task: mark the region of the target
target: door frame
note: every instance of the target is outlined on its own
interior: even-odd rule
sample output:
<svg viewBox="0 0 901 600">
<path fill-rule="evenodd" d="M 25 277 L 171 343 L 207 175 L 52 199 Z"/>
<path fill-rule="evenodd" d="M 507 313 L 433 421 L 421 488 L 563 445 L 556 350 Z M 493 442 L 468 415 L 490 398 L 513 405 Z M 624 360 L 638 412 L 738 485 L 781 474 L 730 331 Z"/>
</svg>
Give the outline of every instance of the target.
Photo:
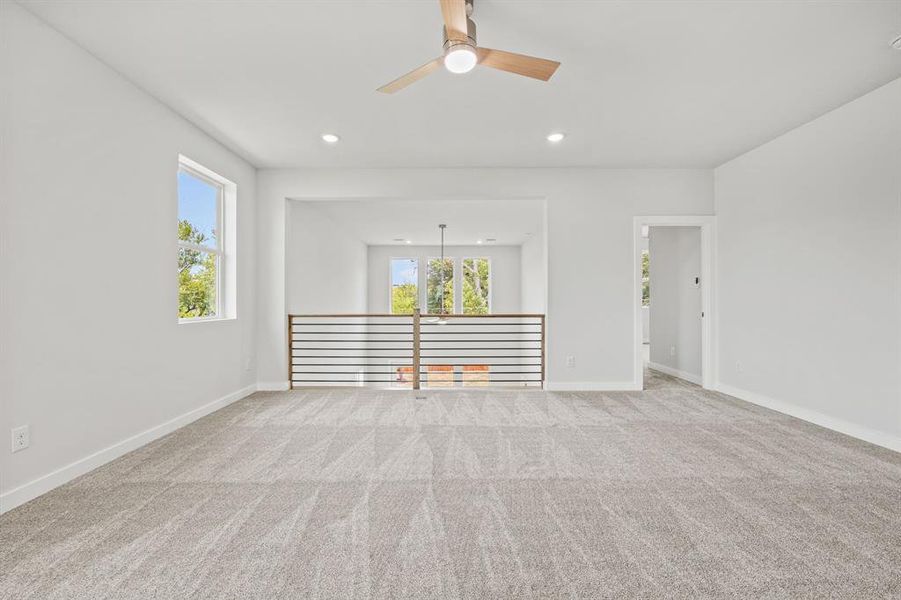
<svg viewBox="0 0 901 600">
<path fill-rule="evenodd" d="M 633 349 L 634 357 L 633 378 L 635 389 L 644 389 L 644 368 L 642 352 L 642 276 L 641 253 L 642 228 L 646 225 L 650 227 L 673 226 L 698 226 L 701 231 L 701 308 L 702 312 L 701 325 L 701 372 L 702 387 L 706 389 L 715 389 L 715 355 L 714 340 L 715 318 L 713 305 L 715 285 L 715 253 L 716 217 L 709 215 L 691 215 L 689 216 L 634 216 L 633 221 L 633 298 L 634 332 Z"/>
</svg>

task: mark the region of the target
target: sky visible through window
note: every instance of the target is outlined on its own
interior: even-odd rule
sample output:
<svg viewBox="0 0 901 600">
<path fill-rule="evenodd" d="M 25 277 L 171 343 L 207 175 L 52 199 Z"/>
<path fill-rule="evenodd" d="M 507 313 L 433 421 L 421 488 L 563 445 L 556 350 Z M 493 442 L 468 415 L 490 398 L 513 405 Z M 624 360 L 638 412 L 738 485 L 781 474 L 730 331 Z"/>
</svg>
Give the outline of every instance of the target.
<svg viewBox="0 0 901 600">
<path fill-rule="evenodd" d="M 178 219 L 190 221 L 196 231 L 203 234 L 206 240 L 204 245 L 215 246 L 215 232 L 217 216 L 217 208 L 218 192 L 217 188 L 185 171 L 179 171 L 178 176 Z"/>
<path fill-rule="evenodd" d="M 415 261 L 406 259 L 397 259 L 392 261 L 392 285 L 414 284 L 418 284 L 417 277 L 417 264 Z"/>
</svg>

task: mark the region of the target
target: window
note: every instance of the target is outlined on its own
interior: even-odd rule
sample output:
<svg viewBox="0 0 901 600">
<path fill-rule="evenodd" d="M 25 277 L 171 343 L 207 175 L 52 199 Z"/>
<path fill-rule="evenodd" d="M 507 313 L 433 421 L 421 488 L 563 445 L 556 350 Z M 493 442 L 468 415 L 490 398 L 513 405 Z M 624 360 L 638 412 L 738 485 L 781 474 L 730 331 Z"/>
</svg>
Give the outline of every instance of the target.
<svg viewBox="0 0 901 600">
<path fill-rule="evenodd" d="M 418 287 L 418 260 L 413 258 L 396 258 L 391 260 L 391 314 L 412 314 L 416 308 L 419 308 Z"/>
<path fill-rule="evenodd" d="M 649 265 L 649 250 L 643 250 L 641 255 L 642 275 L 642 307 L 649 307 L 650 295 L 650 285 L 649 278 L 650 280 Z"/>
<path fill-rule="evenodd" d="M 482 315 L 490 313 L 490 262 L 488 258 L 465 258 L 462 264 L 463 269 L 462 292 L 463 314 Z"/>
<path fill-rule="evenodd" d="M 228 255 L 225 234 L 232 216 L 227 209 L 227 196 L 234 196 L 235 185 L 184 157 L 180 157 L 177 179 L 178 191 L 178 281 L 179 285 L 178 316 L 181 321 L 206 320 L 235 316 L 226 309 L 233 308 L 234 302 L 226 302 L 233 286 L 225 286 L 230 265 L 226 265 Z"/>
<path fill-rule="evenodd" d="M 431 258 L 428 263 L 427 280 L 427 314 L 454 314 L 454 258 L 445 258 L 442 265 L 442 258 Z M 443 310 L 441 310 L 443 298 Z"/>
</svg>

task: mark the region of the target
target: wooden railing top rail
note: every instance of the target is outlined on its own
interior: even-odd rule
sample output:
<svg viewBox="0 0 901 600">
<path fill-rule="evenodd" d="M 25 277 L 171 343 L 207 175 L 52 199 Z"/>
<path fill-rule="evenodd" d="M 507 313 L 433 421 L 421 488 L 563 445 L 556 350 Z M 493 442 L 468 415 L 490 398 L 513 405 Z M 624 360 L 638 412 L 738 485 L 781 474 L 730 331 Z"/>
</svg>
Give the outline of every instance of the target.
<svg viewBox="0 0 901 600">
<path fill-rule="evenodd" d="M 544 318 L 546 314 L 540 313 L 502 313 L 482 314 L 478 315 L 472 314 L 439 314 L 421 313 L 420 318 L 437 318 L 439 317 L 449 319 L 474 318 Z M 382 313 L 336 313 L 332 314 L 289 314 L 288 317 L 293 318 L 339 318 L 346 317 L 351 318 L 380 317 L 413 318 L 415 313 L 404 314 Z"/>
</svg>

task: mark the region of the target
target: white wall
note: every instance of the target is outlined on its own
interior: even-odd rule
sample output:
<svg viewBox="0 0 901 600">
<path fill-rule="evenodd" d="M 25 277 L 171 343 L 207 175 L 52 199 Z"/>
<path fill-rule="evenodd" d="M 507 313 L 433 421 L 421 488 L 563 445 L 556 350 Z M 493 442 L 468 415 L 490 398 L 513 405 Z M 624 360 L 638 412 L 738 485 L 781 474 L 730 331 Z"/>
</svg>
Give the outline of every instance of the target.
<svg viewBox="0 0 901 600">
<path fill-rule="evenodd" d="M 358 238 L 346 232 L 342 226 L 334 221 L 311 202 L 292 201 L 287 203 L 287 253 L 286 266 L 287 288 L 287 308 L 293 314 L 328 313 L 344 312 L 353 313 L 366 313 L 367 293 L 367 246 Z"/>
<path fill-rule="evenodd" d="M 576 168 L 572 169 L 310 169 L 263 170 L 258 173 L 259 210 L 258 215 L 259 264 L 258 275 L 260 378 L 264 381 L 284 380 L 285 354 L 285 198 L 427 199 L 448 198 L 478 199 L 540 197 L 547 198 L 548 272 L 548 361 L 550 386 L 559 389 L 621 389 L 634 387 L 640 374 L 634 372 L 633 329 L 633 216 L 642 215 L 712 214 L 712 173 L 707 170 L 615 170 Z M 565 368 L 567 355 L 575 356 L 575 368 Z"/>
<path fill-rule="evenodd" d="M 650 342 L 650 362 L 652 367 L 699 384 L 701 383 L 701 316 L 702 303 L 700 286 L 694 286 L 694 278 L 700 277 L 701 263 L 701 227 L 651 226 L 649 239 L 651 298 L 649 316 L 650 330 L 654 332 Z"/>
<path fill-rule="evenodd" d="M 475 246 L 445 246 L 445 256 L 455 258 L 455 274 L 462 274 L 461 262 L 463 258 L 485 257 L 490 259 L 491 281 L 490 290 L 492 312 L 498 313 L 511 312 L 520 312 L 520 246 L 503 246 L 477 245 Z M 421 297 L 425 287 L 427 264 L 427 259 L 440 256 L 440 246 L 420 246 L 374 245 L 369 247 L 369 312 L 379 313 L 390 312 L 390 258 L 419 258 L 419 288 Z M 459 290 L 455 294 L 455 306 L 458 312 L 462 309 L 462 305 Z"/>
<path fill-rule="evenodd" d="M 546 255 L 543 231 L 538 231 L 521 245 L 521 305 L 523 313 L 545 313 L 547 293 L 546 285 L 547 281 Z"/>
<path fill-rule="evenodd" d="M 725 390 L 820 423 L 901 450 L 901 258 L 901 78 L 716 169 L 718 236 L 719 381 Z"/>
<path fill-rule="evenodd" d="M 0 163 L 0 269 L 3 288 L 0 311 L 0 504 L 6 510 L 211 409 L 210 402 L 232 400 L 253 390 L 254 373 L 254 168 L 15 4 L 0 2 L 0 131 L 4 149 Z M 180 152 L 237 183 L 238 304 L 236 320 L 179 325 L 177 321 L 177 200 L 176 177 Z M 11 455 L 9 427 L 27 424 L 31 427 L 31 448 Z"/>
</svg>

